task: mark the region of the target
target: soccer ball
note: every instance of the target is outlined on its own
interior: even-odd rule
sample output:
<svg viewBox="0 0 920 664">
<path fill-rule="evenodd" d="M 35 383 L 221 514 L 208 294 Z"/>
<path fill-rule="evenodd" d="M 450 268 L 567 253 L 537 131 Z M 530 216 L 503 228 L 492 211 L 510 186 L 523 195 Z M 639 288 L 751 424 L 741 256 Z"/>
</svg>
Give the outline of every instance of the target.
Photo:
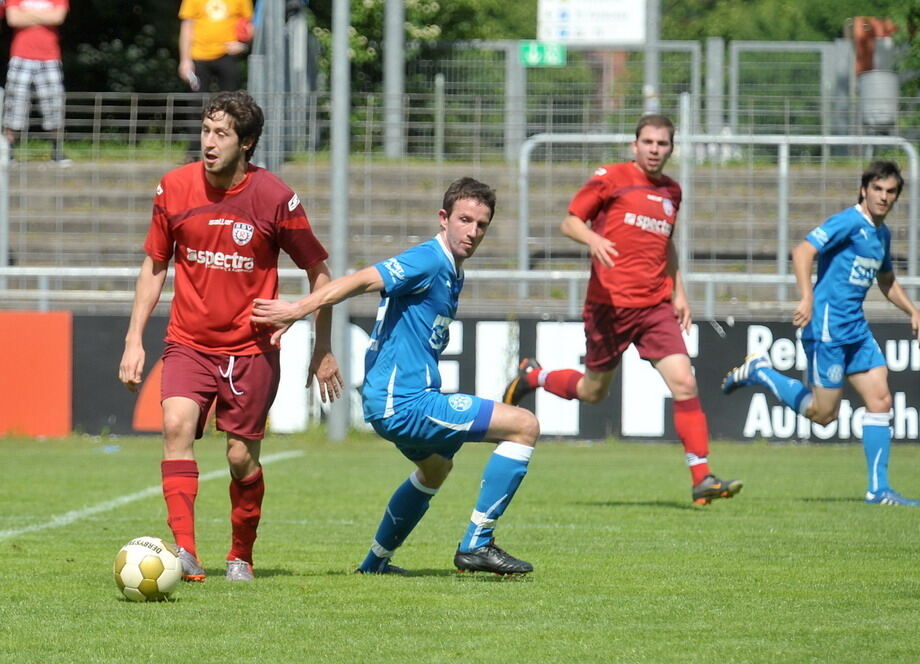
<svg viewBox="0 0 920 664">
<path fill-rule="evenodd" d="M 167 600 L 181 578 L 181 565 L 176 549 L 170 544 L 157 537 L 141 537 L 132 540 L 122 547 L 116 556 L 113 569 L 114 579 L 117 586 L 127 599 L 137 602 Z"/>
</svg>

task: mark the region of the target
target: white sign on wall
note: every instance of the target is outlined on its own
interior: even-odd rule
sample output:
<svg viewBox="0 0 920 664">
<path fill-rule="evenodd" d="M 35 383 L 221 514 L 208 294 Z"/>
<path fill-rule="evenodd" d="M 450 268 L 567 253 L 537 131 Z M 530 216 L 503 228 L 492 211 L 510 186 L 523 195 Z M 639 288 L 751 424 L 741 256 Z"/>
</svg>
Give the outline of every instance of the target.
<svg viewBox="0 0 920 664">
<path fill-rule="evenodd" d="M 643 45 L 646 38 L 646 0 L 539 0 L 538 11 L 538 40 L 571 44 L 583 43 L 627 45 Z"/>
</svg>

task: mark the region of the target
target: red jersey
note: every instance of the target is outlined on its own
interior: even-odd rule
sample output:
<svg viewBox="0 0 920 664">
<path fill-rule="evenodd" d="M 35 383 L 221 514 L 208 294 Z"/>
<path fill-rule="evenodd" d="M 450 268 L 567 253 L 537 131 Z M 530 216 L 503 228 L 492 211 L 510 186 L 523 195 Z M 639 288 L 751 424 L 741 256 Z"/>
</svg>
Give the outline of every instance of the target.
<svg viewBox="0 0 920 664">
<path fill-rule="evenodd" d="M 602 166 L 575 195 L 569 207 L 569 213 L 591 224 L 592 230 L 614 243 L 619 255 L 614 260 L 615 265 L 609 269 L 593 261 L 586 300 L 630 308 L 649 307 L 671 298 L 673 281 L 666 271 L 668 241 L 672 236 L 681 199 L 681 189 L 675 181 L 663 174 L 659 180 L 652 180 L 632 162 Z"/>
<path fill-rule="evenodd" d="M 10 56 L 33 60 L 46 61 L 61 60 L 61 53 L 57 26 L 32 26 L 15 29 L 10 49 Z M 51 10 L 61 6 L 69 11 L 69 0 L 6 0 L 6 8 L 19 7 L 25 10 Z"/>
<path fill-rule="evenodd" d="M 251 355 L 271 349 L 269 341 L 273 328 L 255 325 L 249 321 L 253 298 L 276 298 L 278 294 L 277 263 L 280 249 L 288 253 L 298 267 L 306 270 L 325 260 L 329 255 L 315 236 L 297 195 L 276 176 L 267 170 L 250 165 L 242 182 L 228 190 L 216 189 L 207 182 L 202 162 L 195 162 L 166 173 L 158 187 L 154 201 L 152 220 L 144 246 L 147 254 L 156 261 L 168 262 L 175 255 L 174 296 L 166 339 L 206 352 L 234 355 Z"/>
</svg>

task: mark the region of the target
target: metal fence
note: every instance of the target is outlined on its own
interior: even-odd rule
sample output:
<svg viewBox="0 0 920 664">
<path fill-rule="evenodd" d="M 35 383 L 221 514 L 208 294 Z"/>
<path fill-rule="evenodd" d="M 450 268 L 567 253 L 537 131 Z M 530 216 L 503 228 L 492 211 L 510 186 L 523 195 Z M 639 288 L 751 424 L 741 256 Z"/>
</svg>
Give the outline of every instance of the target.
<svg viewBox="0 0 920 664">
<path fill-rule="evenodd" d="M 357 94 L 352 97 L 349 244 L 350 264 L 354 269 L 375 262 L 433 234 L 441 192 L 452 178 L 470 174 L 494 185 L 500 194 L 497 221 L 471 267 L 494 276 L 470 281 L 466 306 L 475 311 L 568 314 L 581 292 L 586 255 L 557 232 L 570 196 L 598 165 L 630 157 L 623 144 L 542 145 L 533 155 L 524 209 L 516 159 L 507 161 L 509 130 L 524 138 L 544 133 L 630 134 L 644 106 L 636 86 L 641 54 L 628 54 L 624 65 L 631 73 L 620 97 L 597 89 L 604 59 L 586 52 L 572 59 L 576 73 L 528 72 L 526 95 L 517 100 L 523 112 L 509 118 L 509 100 L 503 88 L 507 51 L 493 51 L 490 57 L 467 53 L 416 65 L 404 103 L 405 158 L 384 159 L 384 120 L 381 94 Z M 65 145 L 75 164 L 64 170 L 48 160 L 49 144 L 41 133 L 27 133 L 13 154 L 14 162 L 0 167 L 0 188 L 5 174 L 9 205 L 5 236 L 12 265 L 51 268 L 41 286 L 36 277 L 5 275 L 2 306 L 15 307 L 38 301 L 32 290 L 55 294 L 43 300 L 50 306 L 63 306 L 70 291 L 74 308 L 126 311 L 128 303 L 104 293 L 129 290 L 124 280 L 67 278 L 52 268 L 88 267 L 133 268 L 140 263 L 153 189 L 163 172 L 181 163 L 198 124 L 202 96 L 98 93 L 67 94 Z M 820 135 L 829 98 L 819 95 L 756 96 L 743 86 L 738 105 L 743 133 L 679 146 L 669 170 L 678 177 L 687 195 L 680 222 L 687 244 L 684 268 L 690 274 L 695 308 L 717 315 L 770 316 L 789 303 L 765 296 L 759 280 L 782 271 L 782 252 L 818 222 L 854 202 L 859 172 L 871 157 L 886 156 L 904 160 L 901 151 L 858 139 L 874 134 L 856 121 L 848 126 L 849 144 L 836 146 L 832 138 L 787 146 L 783 178 L 778 152 L 746 137 L 764 134 Z M 329 238 L 329 163 L 330 99 L 322 92 L 269 100 L 269 112 L 281 114 L 284 134 L 281 176 L 298 192 L 320 237 Z M 675 51 L 674 86 L 661 93 L 661 109 L 679 120 L 678 137 L 701 133 L 708 104 L 717 103 L 726 119 L 730 96 L 701 99 L 693 93 L 695 72 L 691 56 Z M 906 275 L 910 264 L 908 206 L 902 203 L 891 216 L 896 270 Z M 894 134 L 916 144 L 920 99 L 901 98 Z M 527 300 L 520 300 L 517 278 L 497 279 L 494 271 L 518 269 L 523 249 L 532 273 Z M 739 275 L 735 283 L 713 280 L 706 274 Z M 303 287 L 296 279 L 285 286 L 291 294 Z M 681 91 L 689 110 L 681 114 Z M 814 61 L 795 65 L 814 68 Z M 813 77 L 802 84 L 811 90 Z"/>
</svg>

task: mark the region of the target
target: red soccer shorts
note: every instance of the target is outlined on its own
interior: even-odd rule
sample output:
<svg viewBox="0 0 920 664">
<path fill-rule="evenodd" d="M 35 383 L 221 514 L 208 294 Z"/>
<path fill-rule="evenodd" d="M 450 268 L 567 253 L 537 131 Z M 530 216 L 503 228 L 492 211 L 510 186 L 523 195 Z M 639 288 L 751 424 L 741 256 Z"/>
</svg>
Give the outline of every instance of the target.
<svg viewBox="0 0 920 664">
<path fill-rule="evenodd" d="M 616 369 L 620 363 L 622 355 L 630 344 L 634 344 L 642 359 L 653 360 L 676 354 L 688 354 L 671 301 L 666 301 L 647 308 L 625 308 L 586 300 L 583 311 L 586 342 L 585 367 L 591 371 L 604 372 Z"/>
<path fill-rule="evenodd" d="M 251 440 L 263 439 L 268 412 L 274 400 L 280 380 L 280 351 L 270 351 L 256 355 L 234 356 L 205 353 L 177 343 L 167 343 L 163 356 L 161 399 L 178 396 L 189 398 L 198 404 L 201 412 L 197 426 L 196 438 L 201 438 L 212 402 L 216 401 L 216 421 L 218 429 Z"/>
</svg>

